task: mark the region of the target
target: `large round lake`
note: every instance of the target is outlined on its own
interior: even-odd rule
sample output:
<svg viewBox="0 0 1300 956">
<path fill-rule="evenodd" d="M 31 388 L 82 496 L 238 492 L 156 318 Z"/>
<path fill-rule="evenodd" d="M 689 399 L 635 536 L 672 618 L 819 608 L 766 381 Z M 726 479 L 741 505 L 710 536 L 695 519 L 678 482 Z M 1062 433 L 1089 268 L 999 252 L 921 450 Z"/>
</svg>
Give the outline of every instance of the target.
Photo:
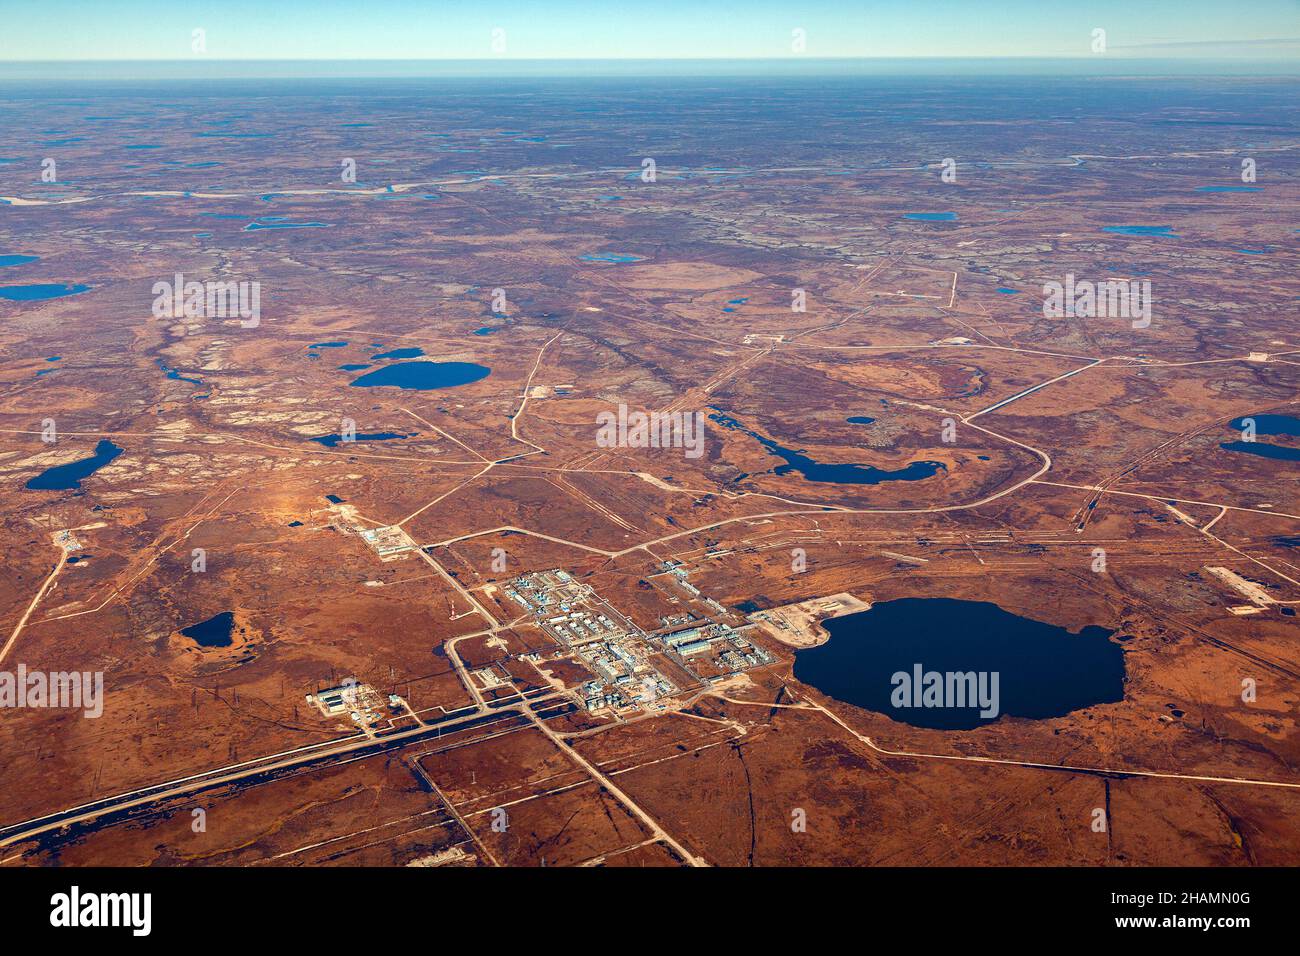
<svg viewBox="0 0 1300 956">
<path fill-rule="evenodd" d="M 231 646 L 234 621 L 233 611 L 219 613 L 204 621 L 179 630 L 181 634 L 194 640 L 200 647 L 226 647 Z"/>
<path fill-rule="evenodd" d="M 351 382 L 351 386 L 366 387 L 381 387 L 386 386 L 414 390 L 428 390 L 460 386 L 480 380 L 490 374 L 490 368 L 474 363 L 452 362 L 412 361 L 389 364 L 363 375 Z"/>
<path fill-rule="evenodd" d="M 950 730 L 970 730 L 1005 715 L 1034 719 L 1057 717 L 1095 704 L 1122 701 L 1125 672 L 1122 647 L 1109 639 L 1114 631 L 1089 625 L 1076 632 L 1012 614 L 991 603 L 944 599 L 908 599 L 880 602 L 867 611 L 824 622 L 831 638 L 820 646 L 797 651 L 793 676 L 831 697 L 914 726 Z"/>
</svg>

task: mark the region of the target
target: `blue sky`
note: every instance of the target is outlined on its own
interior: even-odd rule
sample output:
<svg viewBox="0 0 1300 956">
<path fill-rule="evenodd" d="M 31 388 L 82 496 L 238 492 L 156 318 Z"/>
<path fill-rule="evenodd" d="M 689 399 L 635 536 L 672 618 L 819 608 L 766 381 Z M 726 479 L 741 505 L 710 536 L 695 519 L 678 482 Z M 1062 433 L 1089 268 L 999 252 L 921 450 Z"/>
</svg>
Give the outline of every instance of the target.
<svg viewBox="0 0 1300 956">
<path fill-rule="evenodd" d="M 465 59 L 493 58 L 493 29 L 505 30 L 505 54 L 508 58 L 713 58 L 790 56 L 793 29 L 806 30 L 807 56 L 1090 57 L 1093 28 L 1105 28 L 1109 57 L 1296 59 L 1300 44 L 1300 5 L 1296 0 L 1249 0 L 1241 4 L 1210 0 L 756 0 L 364 0 L 41 0 L 27 4 L 0 2 L 0 61 L 191 59 L 191 31 L 204 28 L 209 59 Z"/>
</svg>

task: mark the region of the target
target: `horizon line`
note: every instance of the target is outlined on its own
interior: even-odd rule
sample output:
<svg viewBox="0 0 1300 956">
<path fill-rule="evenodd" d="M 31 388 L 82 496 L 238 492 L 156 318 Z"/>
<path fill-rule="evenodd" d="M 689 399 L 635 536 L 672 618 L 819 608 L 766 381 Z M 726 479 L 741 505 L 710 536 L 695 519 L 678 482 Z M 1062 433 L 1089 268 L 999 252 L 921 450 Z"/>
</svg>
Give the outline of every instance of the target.
<svg viewBox="0 0 1300 956">
<path fill-rule="evenodd" d="M 206 56 L 137 58 L 104 57 L 47 59 L 0 59 L 0 65 L 123 63 L 150 63 L 185 64 L 258 62 L 263 63 L 358 63 L 499 63 L 522 62 L 775 62 L 834 61 L 993 60 L 1032 60 L 1105 62 L 1117 59 L 1162 62 L 1210 61 L 1217 62 L 1273 62 L 1259 57 L 1222 55 L 1187 56 L 1120 55 L 1109 53 L 1104 55 L 1072 54 L 1012 54 L 978 55 L 915 54 L 898 56 L 854 55 L 816 56 L 807 54 L 770 56 L 553 57 L 541 56 L 435 57 L 210 57 Z M 1286 60 L 1278 56 L 1277 62 Z"/>
<path fill-rule="evenodd" d="M 184 84 L 249 81 L 396 82 L 470 80 L 482 81 L 607 80 L 731 79 L 842 82 L 872 78 L 949 77 L 970 79 L 1032 76 L 1106 80 L 1209 77 L 1284 80 L 1300 78 L 1300 65 L 1293 58 L 1266 58 L 1128 55 L 884 56 L 816 56 L 790 54 L 767 57 L 742 56 L 606 57 L 346 58 L 212 58 L 205 56 L 162 59 L 0 60 L 0 83 L 10 86 L 41 84 L 120 85 L 124 83 L 174 82 Z"/>
</svg>

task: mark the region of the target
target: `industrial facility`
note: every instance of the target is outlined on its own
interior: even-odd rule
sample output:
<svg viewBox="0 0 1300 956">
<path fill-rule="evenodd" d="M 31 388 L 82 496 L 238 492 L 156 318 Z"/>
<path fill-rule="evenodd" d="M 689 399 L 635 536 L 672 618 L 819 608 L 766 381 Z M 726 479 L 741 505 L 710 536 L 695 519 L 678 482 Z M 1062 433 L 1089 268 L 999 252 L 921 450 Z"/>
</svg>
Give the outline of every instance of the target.
<svg viewBox="0 0 1300 956">
<path fill-rule="evenodd" d="M 582 697 L 588 711 L 666 710 L 667 700 L 690 689 L 730 677 L 753 667 L 771 663 L 774 658 L 743 636 L 749 625 L 737 627 L 687 613 L 664 619 L 662 628 L 649 634 L 565 570 L 555 569 L 519 576 L 503 589 L 506 596 L 533 616 L 538 626 L 595 676 L 581 686 Z M 692 595 L 700 593 L 686 581 L 686 570 L 674 567 L 670 570 Z M 701 597 L 699 602 L 713 608 L 721 606 Z"/>
</svg>

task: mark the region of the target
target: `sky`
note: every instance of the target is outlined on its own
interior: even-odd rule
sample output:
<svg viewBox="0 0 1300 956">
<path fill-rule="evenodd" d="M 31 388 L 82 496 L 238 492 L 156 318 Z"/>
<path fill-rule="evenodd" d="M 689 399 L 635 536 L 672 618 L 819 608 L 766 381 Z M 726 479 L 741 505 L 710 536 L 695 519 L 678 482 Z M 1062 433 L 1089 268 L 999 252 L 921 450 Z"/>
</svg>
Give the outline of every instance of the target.
<svg viewBox="0 0 1300 956">
<path fill-rule="evenodd" d="M 0 0 L 0 63 L 44 60 L 333 59 L 578 59 L 777 58 L 794 56 L 794 30 L 803 30 L 805 57 L 1093 57 L 1093 30 L 1105 30 L 1107 58 L 1222 58 L 1300 62 L 1300 0 L 983 0 L 499 0 L 14 0 Z M 193 51 L 195 29 L 204 30 L 205 51 Z"/>
</svg>

